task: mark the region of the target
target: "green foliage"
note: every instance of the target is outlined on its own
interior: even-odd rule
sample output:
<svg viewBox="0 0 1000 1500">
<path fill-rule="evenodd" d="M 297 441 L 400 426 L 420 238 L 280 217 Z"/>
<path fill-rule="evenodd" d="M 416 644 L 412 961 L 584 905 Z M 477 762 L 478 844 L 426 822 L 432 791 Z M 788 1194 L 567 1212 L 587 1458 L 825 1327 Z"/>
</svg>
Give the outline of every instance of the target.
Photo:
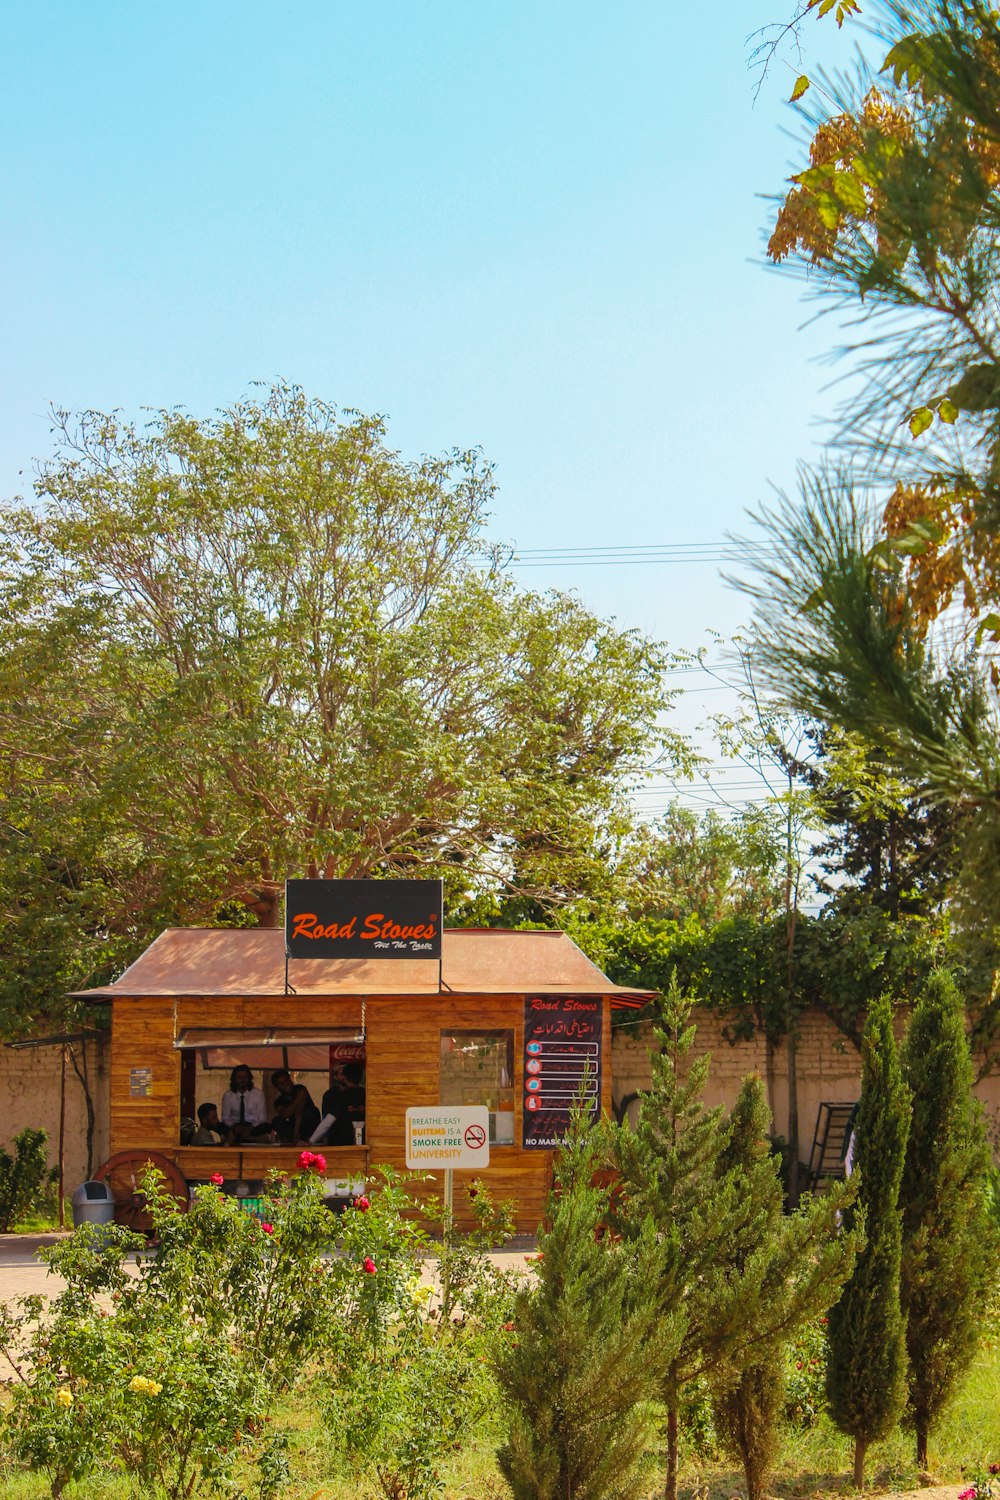
<svg viewBox="0 0 1000 1500">
<path fill-rule="evenodd" d="M 419 1277 L 428 1241 L 404 1184 L 389 1171 L 339 1219 L 326 1208 L 318 1165 L 287 1180 L 274 1173 L 260 1218 L 212 1186 L 200 1187 L 185 1214 L 152 1172 L 142 1182 L 159 1240 L 152 1255 L 126 1270 L 123 1253 L 140 1242 L 119 1228 L 84 1226 L 45 1256 L 65 1288 L 48 1306 L 42 1297 L 23 1297 L 0 1312 L 0 1350 L 15 1379 L 3 1427 L 9 1449 L 23 1464 L 47 1472 L 54 1497 L 72 1480 L 93 1484 L 122 1472 L 146 1495 L 182 1500 L 200 1494 L 252 1493 L 259 1500 L 281 1500 L 289 1473 L 288 1435 L 273 1422 L 294 1389 L 316 1368 L 311 1385 L 330 1424 L 333 1455 L 352 1474 L 377 1481 L 385 1495 L 423 1500 L 438 1489 L 444 1453 L 494 1397 L 487 1360 L 513 1295 L 508 1278 L 485 1264 L 479 1251 L 455 1240 L 451 1318 L 439 1317 L 440 1298 Z M 484 1195 L 483 1234 L 507 1221 Z"/>
<path fill-rule="evenodd" d="M 912 1096 L 912 1118 L 901 1189 L 902 1235 L 901 1299 L 909 1364 L 909 1415 L 916 1432 L 918 1463 L 926 1468 L 928 1435 L 975 1354 L 988 1291 L 996 1277 L 999 1239 L 985 1198 L 991 1161 L 980 1105 L 972 1097 L 973 1070 L 965 1029 L 964 1007 L 954 981 L 945 970 L 933 973 L 914 1011 L 902 1051 L 902 1072 Z"/>
<path fill-rule="evenodd" d="M 861 1220 L 868 1238 L 841 1296 L 829 1313 L 828 1397 L 831 1414 L 838 1427 L 855 1440 L 855 1484 L 862 1485 L 866 1447 L 889 1433 L 902 1413 L 906 1398 L 905 1326 L 898 1302 L 902 1232 L 899 1193 L 910 1122 L 910 1095 L 902 1077 L 893 1033 L 891 1004 L 883 999 L 872 1005 L 863 1036 L 861 1092 L 857 1117 L 854 1164 L 861 1181 L 857 1199 L 845 1212 L 845 1225 L 850 1229 Z"/>
<path fill-rule="evenodd" d="M 803 474 L 801 493 L 762 515 L 766 539 L 748 548 L 761 649 L 762 679 L 802 713 L 859 735 L 878 761 L 906 780 L 956 834 L 956 883 L 962 907 L 959 936 L 987 933 L 996 956 L 997 924 L 992 894 L 1000 861 L 1000 823 L 994 791 L 1000 759 L 999 668 L 996 655 L 1000 570 L 1000 437 L 996 303 L 1000 272 L 1000 182 L 996 146 L 1000 133 L 1000 54 L 995 13 L 983 0 L 932 0 L 921 6 L 890 0 L 875 11 L 871 34 L 885 46 L 881 70 L 833 82 L 824 91 L 835 112 L 824 120 L 817 100 L 809 167 L 795 178 L 769 248 L 777 260 L 789 254 L 826 304 L 864 320 L 869 335 L 849 346 L 859 366 L 834 444 L 841 452 L 823 470 Z"/>
<path fill-rule="evenodd" d="M 828 1305 L 851 1268 L 858 1241 L 856 1233 L 836 1234 L 836 1220 L 854 1192 L 848 1187 L 790 1216 L 783 1215 L 780 1168 L 766 1135 L 770 1121 L 760 1079 L 746 1080 L 731 1119 L 722 1106 L 707 1110 L 701 1100 L 711 1060 L 706 1056 L 689 1059 L 695 1030 L 689 1023 L 691 1002 L 674 975 L 663 999 L 650 1087 L 642 1101 L 637 1133 L 622 1131 L 615 1136 L 616 1158 L 625 1184 L 619 1221 L 626 1240 L 651 1219 L 660 1236 L 662 1258 L 657 1293 L 663 1317 L 677 1322 L 680 1337 L 661 1384 L 668 1411 L 667 1495 L 676 1492 L 678 1417 L 685 1387 L 708 1375 L 720 1398 L 715 1408 L 716 1427 L 751 1464 L 763 1459 L 770 1438 L 758 1448 L 741 1445 L 747 1426 L 765 1414 L 757 1376 L 742 1383 L 743 1372 L 757 1365 L 777 1366 L 783 1346 L 797 1328 Z M 752 1417 L 740 1407 L 740 1385 L 755 1411 Z M 752 1483 L 763 1482 L 755 1469 Z"/>
<path fill-rule="evenodd" d="M 728 1380 L 718 1384 L 714 1402 L 715 1427 L 722 1440 L 724 1450 L 742 1466 L 747 1489 L 747 1500 L 760 1500 L 780 1449 L 780 1420 L 784 1399 L 784 1365 L 779 1354 L 759 1359 L 739 1370 Z"/>
<path fill-rule="evenodd" d="M 40 1207 L 47 1188 L 58 1178 L 58 1172 L 48 1170 L 46 1132 L 27 1127 L 13 1137 L 14 1155 L 0 1147 L 0 1233 L 7 1233 L 26 1215 Z"/>
<path fill-rule="evenodd" d="M 436 1288 L 421 1279 L 421 1261 L 433 1251 L 425 1231 L 412 1218 L 412 1202 L 399 1180 L 384 1172 L 382 1189 L 372 1195 L 369 1208 L 348 1210 L 342 1222 L 341 1258 L 352 1267 L 349 1297 L 341 1307 L 332 1340 L 331 1358 L 320 1386 L 333 1461 L 346 1475 L 367 1480 L 385 1500 L 429 1500 L 442 1488 L 442 1467 L 460 1440 L 465 1441 L 497 1403 L 490 1361 L 499 1340 L 507 1340 L 514 1280 L 489 1262 L 485 1249 L 512 1232 L 509 1207 L 495 1208 L 487 1189 L 478 1183 L 471 1201 L 477 1222 L 473 1232 L 457 1236 L 452 1227 L 438 1249 Z"/>
<path fill-rule="evenodd" d="M 39 475 L 36 504 L 3 507 L 0 561 L 0 918 L 0 999 L 9 1029 L 33 1025 L 59 994 L 123 966 L 160 927 L 210 921 L 274 923 L 284 876 L 323 871 L 330 875 L 443 874 L 456 905 L 478 891 L 509 890 L 548 909 L 587 892 L 597 898 L 616 882 L 616 852 L 633 825 L 626 790 L 652 757 L 680 743 L 661 728 L 666 654 L 655 644 L 600 620 L 571 598 L 519 589 L 483 536 L 493 476 L 476 451 L 408 463 L 386 446 L 385 425 L 278 386 L 207 421 L 164 410 L 142 430 L 109 415 L 57 416 L 58 451 Z"/>
<path fill-rule="evenodd" d="M 581 917 L 564 925 L 581 947 L 617 983 L 665 992 L 673 974 L 698 1003 L 724 1012 L 729 1035 L 736 1041 L 761 1030 L 776 1041 L 785 1034 L 787 1018 L 787 935 L 783 916 L 764 920 L 745 915 L 728 918 L 707 931 L 692 921 L 682 927 L 671 921 L 594 921 Z M 880 994 L 889 993 L 897 1003 L 911 1002 L 941 956 L 942 940 L 937 925 L 918 917 L 893 918 L 873 903 L 862 899 L 849 904 L 831 904 L 815 916 L 799 913 L 795 924 L 791 1014 L 813 1006 L 825 1013 L 852 1044 L 860 1047 L 861 1029 L 867 1008 Z"/>
<path fill-rule="evenodd" d="M 827 1331 L 828 1317 L 824 1316 L 805 1323 L 786 1347 L 784 1378 L 785 1393 L 784 1418 L 788 1424 L 799 1427 L 812 1427 L 826 1408 Z"/>
<path fill-rule="evenodd" d="M 660 1319 L 655 1292 L 658 1249 L 648 1223 L 633 1243 L 618 1242 L 604 1231 L 609 1211 L 608 1190 L 594 1184 L 598 1161 L 594 1141 L 581 1111 L 576 1113 L 565 1145 L 555 1159 L 555 1187 L 549 1202 L 550 1228 L 540 1232 L 536 1282 L 518 1292 L 509 1340 L 496 1357 L 496 1374 L 507 1407 L 507 1439 L 497 1459 L 516 1500 L 636 1500 L 647 1491 L 648 1442 L 651 1433 L 649 1403 L 655 1395 L 674 1342 L 672 1321 Z"/>
<path fill-rule="evenodd" d="M 124 1270 L 123 1251 L 139 1242 L 120 1229 L 85 1226 L 45 1254 L 49 1264 L 66 1286 L 47 1309 L 40 1297 L 23 1297 L 3 1314 L 0 1347 L 18 1375 L 7 1420 L 9 1439 L 20 1460 L 48 1472 L 55 1496 L 72 1480 L 121 1467 L 148 1491 L 179 1500 L 204 1490 L 217 1493 L 229 1484 L 238 1455 L 265 1461 L 260 1490 L 276 1470 L 277 1452 L 265 1429 L 276 1400 L 320 1343 L 337 1307 L 337 1279 L 317 1257 L 332 1242 L 331 1221 L 317 1178 L 304 1172 L 286 1186 L 276 1181 L 266 1207 L 272 1218 L 269 1228 L 212 1187 L 201 1187 L 184 1215 L 152 1171 L 142 1184 L 160 1241 L 151 1259 L 139 1261 L 134 1277 Z"/>
<path fill-rule="evenodd" d="M 715 1426 L 725 1447 L 743 1466 L 749 1500 L 760 1500 L 779 1448 L 779 1421 L 785 1401 L 784 1378 L 788 1345 L 834 1300 L 852 1269 L 861 1238 L 857 1231 L 839 1230 L 839 1220 L 855 1193 L 849 1183 L 785 1215 L 778 1160 L 771 1151 L 768 1132 L 772 1124 L 760 1078 L 745 1078 L 730 1118 L 730 1137 L 719 1159 L 718 1171 L 741 1185 L 748 1224 L 746 1234 L 719 1248 L 723 1266 L 741 1284 L 745 1321 L 739 1339 L 713 1376 Z"/>
</svg>

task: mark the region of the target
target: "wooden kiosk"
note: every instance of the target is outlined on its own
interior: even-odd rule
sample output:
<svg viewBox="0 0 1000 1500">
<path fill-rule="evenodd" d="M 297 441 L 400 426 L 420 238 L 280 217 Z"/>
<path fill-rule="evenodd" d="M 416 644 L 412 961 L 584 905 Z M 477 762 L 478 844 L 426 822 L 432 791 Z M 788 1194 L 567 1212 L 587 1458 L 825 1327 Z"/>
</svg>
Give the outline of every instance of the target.
<svg viewBox="0 0 1000 1500">
<path fill-rule="evenodd" d="M 647 994 L 616 987 L 562 931 L 445 930 L 438 964 L 414 957 L 287 959 L 282 930 L 171 929 L 164 931 L 113 985 L 80 993 L 80 999 L 111 1006 L 110 1152 L 156 1153 L 173 1164 L 186 1183 L 206 1180 L 214 1171 L 247 1184 L 265 1178 L 272 1168 L 293 1170 L 301 1145 L 182 1146 L 181 1127 L 204 1101 L 218 1103 L 236 1063 L 251 1067 L 255 1085 L 269 1087 L 271 1070 L 288 1067 L 317 1100 L 344 1056 L 364 1061 L 364 1121 L 361 1145 L 322 1147 L 331 1184 L 361 1178 L 375 1165 L 405 1169 L 405 1110 L 411 1106 L 486 1104 L 490 1122 L 490 1163 L 485 1175 L 495 1196 L 515 1199 L 518 1232 L 533 1233 L 543 1213 L 554 1151 L 565 1129 L 567 1105 L 585 1073 L 594 1090 L 595 1110 L 611 1110 L 611 1007 L 642 1005 Z M 455 1218 L 464 1217 L 463 1175 L 456 1173 Z"/>
</svg>

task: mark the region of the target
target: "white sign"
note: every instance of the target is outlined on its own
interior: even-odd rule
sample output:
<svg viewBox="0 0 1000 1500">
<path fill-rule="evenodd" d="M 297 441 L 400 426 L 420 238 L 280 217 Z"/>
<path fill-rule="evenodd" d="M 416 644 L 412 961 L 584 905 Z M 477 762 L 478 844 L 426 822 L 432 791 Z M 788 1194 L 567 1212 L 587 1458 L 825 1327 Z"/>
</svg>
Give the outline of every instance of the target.
<svg viewBox="0 0 1000 1500">
<path fill-rule="evenodd" d="M 454 1169 L 463 1170 L 478 1170 L 489 1166 L 489 1110 L 484 1106 L 442 1107 L 431 1108 L 407 1108 L 406 1113 L 406 1167 L 412 1170 Z"/>
</svg>

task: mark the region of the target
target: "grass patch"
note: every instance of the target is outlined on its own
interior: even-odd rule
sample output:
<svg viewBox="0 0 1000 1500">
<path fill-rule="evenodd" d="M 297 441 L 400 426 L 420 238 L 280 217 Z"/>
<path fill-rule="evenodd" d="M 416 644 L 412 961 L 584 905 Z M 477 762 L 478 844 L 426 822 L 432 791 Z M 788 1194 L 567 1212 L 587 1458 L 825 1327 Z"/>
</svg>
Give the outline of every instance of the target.
<svg viewBox="0 0 1000 1500">
<path fill-rule="evenodd" d="M 1000 1347 L 981 1350 L 960 1393 L 930 1440 L 930 1470 L 937 1483 L 955 1483 L 981 1464 L 1000 1459 Z M 782 1455 L 770 1489 L 783 1500 L 851 1493 L 851 1445 L 823 1415 L 811 1428 L 786 1428 Z M 306 1386 L 277 1416 L 276 1423 L 289 1432 L 292 1478 L 281 1500 L 376 1500 L 350 1473 L 330 1474 L 329 1451 L 316 1406 Z M 509 1492 L 494 1462 L 497 1432 L 475 1434 L 454 1456 L 446 1474 L 442 1500 L 509 1500 Z M 868 1469 L 870 1490 L 899 1493 L 920 1488 L 920 1477 L 913 1459 L 913 1435 L 900 1430 L 888 1440 L 871 1448 Z M 681 1493 L 690 1500 L 729 1500 L 743 1490 L 742 1474 L 721 1462 L 693 1459 L 687 1445 L 682 1446 Z M 50 1492 L 44 1476 L 28 1474 L 10 1465 L 0 1468 L 0 1500 L 46 1500 Z M 139 1491 L 125 1479 L 90 1479 L 67 1487 L 64 1500 L 139 1500 Z M 650 1479 L 649 1500 L 662 1495 L 662 1470 Z"/>
</svg>

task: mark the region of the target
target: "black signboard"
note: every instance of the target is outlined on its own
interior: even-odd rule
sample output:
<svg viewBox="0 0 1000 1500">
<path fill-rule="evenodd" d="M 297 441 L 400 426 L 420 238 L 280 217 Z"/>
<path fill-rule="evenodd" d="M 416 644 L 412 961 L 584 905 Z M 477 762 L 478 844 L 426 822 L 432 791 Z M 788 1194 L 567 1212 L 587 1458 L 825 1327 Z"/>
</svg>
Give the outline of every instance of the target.
<svg viewBox="0 0 1000 1500">
<path fill-rule="evenodd" d="M 405 880 L 291 879 L 286 881 L 286 950 L 290 958 L 415 958 L 440 959 L 443 918 L 443 883 L 439 880 Z"/>
<path fill-rule="evenodd" d="M 571 1107 L 585 1088 L 585 1097 L 591 1101 L 594 1119 L 600 1112 L 602 1048 L 602 1001 L 596 997 L 536 996 L 525 1000 L 524 1049 L 523 1149 L 550 1149 L 560 1145 L 567 1131 Z"/>
</svg>

